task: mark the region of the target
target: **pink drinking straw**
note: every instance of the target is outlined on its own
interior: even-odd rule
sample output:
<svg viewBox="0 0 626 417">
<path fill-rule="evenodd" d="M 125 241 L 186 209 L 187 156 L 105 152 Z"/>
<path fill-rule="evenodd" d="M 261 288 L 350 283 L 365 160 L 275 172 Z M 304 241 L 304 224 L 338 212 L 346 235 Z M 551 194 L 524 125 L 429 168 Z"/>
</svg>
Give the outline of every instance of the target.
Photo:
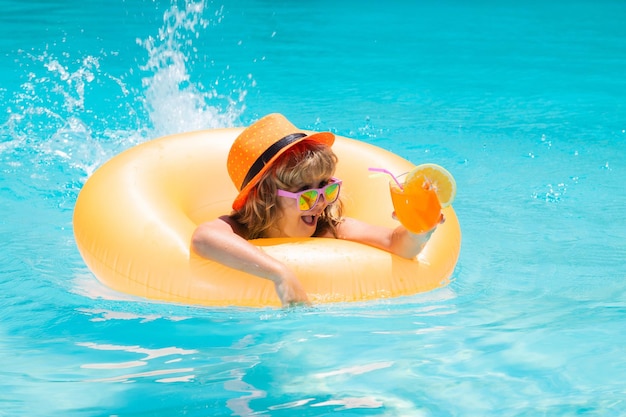
<svg viewBox="0 0 626 417">
<path fill-rule="evenodd" d="M 403 190 L 403 186 L 402 185 L 396 177 L 396 176 L 392 174 L 389 170 L 382 168 L 369 167 L 368 170 L 370 171 L 384 173 L 390 175 L 401 190 Z"/>
</svg>

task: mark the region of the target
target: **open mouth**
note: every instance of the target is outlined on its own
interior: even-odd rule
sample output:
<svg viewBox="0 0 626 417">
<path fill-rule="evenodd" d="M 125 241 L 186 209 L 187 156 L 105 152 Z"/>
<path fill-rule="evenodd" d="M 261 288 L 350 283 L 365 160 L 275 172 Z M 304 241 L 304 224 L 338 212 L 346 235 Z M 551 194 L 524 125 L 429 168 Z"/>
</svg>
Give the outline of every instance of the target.
<svg viewBox="0 0 626 417">
<path fill-rule="evenodd" d="M 315 226 L 317 221 L 317 216 L 315 215 L 308 215 L 304 216 L 301 216 L 303 222 L 309 226 Z"/>
</svg>

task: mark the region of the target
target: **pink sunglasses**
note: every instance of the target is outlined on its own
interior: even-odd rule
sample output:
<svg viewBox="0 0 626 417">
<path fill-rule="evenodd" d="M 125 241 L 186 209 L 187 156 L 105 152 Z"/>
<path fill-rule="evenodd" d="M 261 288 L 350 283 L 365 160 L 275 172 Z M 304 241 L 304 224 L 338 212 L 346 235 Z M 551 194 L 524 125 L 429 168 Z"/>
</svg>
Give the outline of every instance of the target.
<svg viewBox="0 0 626 417">
<path fill-rule="evenodd" d="M 320 188 L 316 188 L 308 189 L 295 193 L 284 190 L 277 190 L 277 195 L 280 196 L 294 199 L 297 201 L 299 209 L 302 211 L 309 211 L 316 205 L 321 195 L 323 195 L 326 202 L 330 204 L 334 202 L 338 199 L 342 182 L 342 181 L 336 178 L 332 177 L 327 185 Z"/>
</svg>

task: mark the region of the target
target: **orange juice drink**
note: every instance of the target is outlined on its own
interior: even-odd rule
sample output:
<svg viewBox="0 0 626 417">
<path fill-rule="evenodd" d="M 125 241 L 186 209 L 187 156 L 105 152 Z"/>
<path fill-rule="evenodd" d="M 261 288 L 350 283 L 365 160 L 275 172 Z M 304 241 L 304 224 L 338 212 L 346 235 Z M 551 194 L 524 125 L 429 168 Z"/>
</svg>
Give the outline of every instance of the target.
<svg viewBox="0 0 626 417">
<path fill-rule="evenodd" d="M 417 177 L 419 178 L 413 178 L 408 182 L 404 184 L 402 190 L 394 181 L 390 182 L 390 188 L 392 200 L 396 215 L 399 221 L 410 231 L 417 234 L 426 232 L 434 228 L 440 220 L 441 212 L 441 205 L 436 191 L 426 179 Z"/>
</svg>

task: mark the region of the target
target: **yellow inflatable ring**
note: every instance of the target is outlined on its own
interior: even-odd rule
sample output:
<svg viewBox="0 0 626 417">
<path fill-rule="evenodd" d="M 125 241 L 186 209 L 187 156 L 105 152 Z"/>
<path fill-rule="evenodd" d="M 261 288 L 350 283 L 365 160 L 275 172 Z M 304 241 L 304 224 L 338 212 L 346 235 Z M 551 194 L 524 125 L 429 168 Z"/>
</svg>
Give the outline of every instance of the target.
<svg viewBox="0 0 626 417">
<path fill-rule="evenodd" d="M 281 306 L 272 283 L 202 258 L 190 250 L 190 237 L 198 224 L 228 213 L 237 192 L 229 179 L 225 163 L 230 146 L 242 129 L 228 128 L 173 135 L 154 140 L 126 150 L 103 165 L 88 179 L 77 199 L 73 220 L 76 243 L 84 260 L 97 279 L 114 290 L 151 299 L 190 304 L 217 306 Z M 447 284 L 458 259 L 461 238 L 459 222 L 451 206 L 444 209 L 446 222 L 440 226 L 417 259 L 407 260 L 369 246 L 342 240 L 322 238 L 294 239 L 260 239 L 252 242 L 294 269 L 313 303 L 360 301 L 408 295 L 435 289 Z M 391 218 L 392 208 L 387 179 L 369 177 L 368 166 L 384 167 L 398 173 L 407 171 L 414 166 L 406 160 L 380 148 L 352 139 L 337 137 L 333 148 L 339 159 L 336 176 L 343 180 L 342 195 L 346 215 L 372 223 L 395 227 L 398 223 Z"/>
</svg>

